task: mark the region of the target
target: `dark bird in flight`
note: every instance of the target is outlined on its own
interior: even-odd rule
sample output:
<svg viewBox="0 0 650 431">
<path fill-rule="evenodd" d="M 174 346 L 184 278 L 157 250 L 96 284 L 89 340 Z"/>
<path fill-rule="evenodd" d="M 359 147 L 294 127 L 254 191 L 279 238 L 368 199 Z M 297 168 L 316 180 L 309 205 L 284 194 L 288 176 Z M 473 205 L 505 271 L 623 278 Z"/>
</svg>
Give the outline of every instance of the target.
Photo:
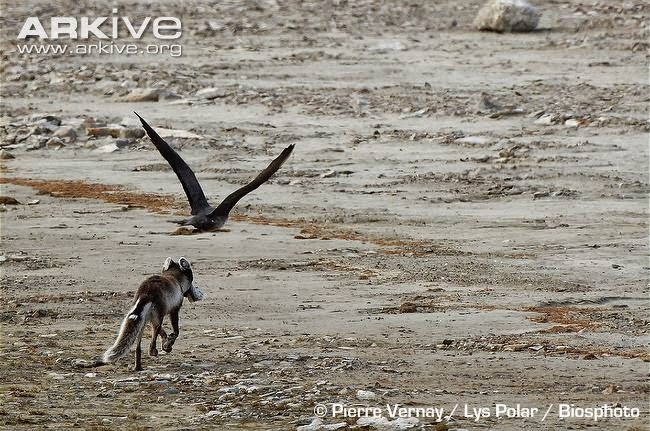
<svg viewBox="0 0 650 431">
<path fill-rule="evenodd" d="M 191 169 L 175 150 L 170 147 L 142 117 L 135 113 L 140 120 L 147 134 L 160 153 L 170 165 L 180 181 L 187 197 L 191 208 L 191 217 L 183 220 L 173 221 L 184 226 L 193 226 L 200 230 L 215 230 L 221 228 L 226 222 L 230 212 L 240 199 L 257 188 L 269 179 L 282 165 L 290 156 L 294 148 L 294 144 L 290 145 L 249 183 L 230 194 L 215 208 L 210 206 L 200 185 L 194 173 Z"/>
</svg>

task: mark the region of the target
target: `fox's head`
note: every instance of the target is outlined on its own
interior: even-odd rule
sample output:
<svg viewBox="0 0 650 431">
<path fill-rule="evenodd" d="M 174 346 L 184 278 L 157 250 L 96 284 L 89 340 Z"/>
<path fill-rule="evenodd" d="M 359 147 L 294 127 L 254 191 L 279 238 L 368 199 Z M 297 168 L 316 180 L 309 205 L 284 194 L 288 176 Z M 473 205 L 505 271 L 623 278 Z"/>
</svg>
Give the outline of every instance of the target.
<svg viewBox="0 0 650 431">
<path fill-rule="evenodd" d="M 181 286 L 183 296 L 187 298 L 192 302 L 201 300 L 203 296 L 202 292 L 193 284 L 193 273 L 190 261 L 183 257 L 179 258 L 178 263 L 173 260 L 172 257 L 167 257 L 163 265 L 163 272 L 172 271 L 176 270 Z"/>
</svg>

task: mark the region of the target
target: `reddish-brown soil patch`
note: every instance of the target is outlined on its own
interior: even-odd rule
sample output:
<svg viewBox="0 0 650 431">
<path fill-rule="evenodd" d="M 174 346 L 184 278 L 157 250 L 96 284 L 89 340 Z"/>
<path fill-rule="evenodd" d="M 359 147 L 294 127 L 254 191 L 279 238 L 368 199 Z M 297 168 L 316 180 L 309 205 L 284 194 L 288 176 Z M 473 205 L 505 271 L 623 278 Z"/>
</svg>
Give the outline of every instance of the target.
<svg viewBox="0 0 650 431">
<path fill-rule="evenodd" d="M 179 205 L 173 196 L 144 193 L 138 193 L 127 191 L 122 186 L 91 183 L 81 181 L 59 180 L 39 180 L 20 178 L 1 178 L 0 183 L 7 183 L 34 188 L 41 193 L 61 198 L 80 198 L 95 199 L 110 203 L 138 208 L 143 208 L 156 213 L 166 214 L 173 213 L 172 209 Z"/>
</svg>

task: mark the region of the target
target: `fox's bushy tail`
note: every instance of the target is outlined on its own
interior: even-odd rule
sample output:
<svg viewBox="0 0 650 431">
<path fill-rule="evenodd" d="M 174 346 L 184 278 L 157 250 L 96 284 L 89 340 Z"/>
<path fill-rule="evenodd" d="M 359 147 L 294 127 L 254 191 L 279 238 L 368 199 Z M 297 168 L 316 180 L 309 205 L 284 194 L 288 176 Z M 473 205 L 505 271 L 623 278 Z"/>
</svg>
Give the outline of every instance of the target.
<svg viewBox="0 0 650 431">
<path fill-rule="evenodd" d="M 147 321 L 151 310 L 152 302 L 139 297 L 132 309 L 127 315 L 124 320 L 117 338 L 112 346 L 102 355 L 101 360 L 104 364 L 112 363 L 125 355 L 137 340 Z"/>
</svg>

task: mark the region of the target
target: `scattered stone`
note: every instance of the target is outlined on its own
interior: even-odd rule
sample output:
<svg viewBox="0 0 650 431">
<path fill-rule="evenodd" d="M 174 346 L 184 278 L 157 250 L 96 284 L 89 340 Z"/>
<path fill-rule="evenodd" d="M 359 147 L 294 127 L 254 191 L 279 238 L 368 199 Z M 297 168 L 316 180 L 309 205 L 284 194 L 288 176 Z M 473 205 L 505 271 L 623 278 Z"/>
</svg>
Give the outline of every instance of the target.
<svg viewBox="0 0 650 431">
<path fill-rule="evenodd" d="M 124 138 L 134 139 L 138 139 L 142 138 L 145 134 L 145 132 L 143 128 L 139 127 L 136 128 L 132 127 L 127 127 L 129 128 L 124 128 L 120 130 L 119 135 L 119 137 Z"/>
<path fill-rule="evenodd" d="M 416 427 L 420 424 L 420 420 L 417 418 L 398 418 L 392 421 L 383 416 L 361 416 L 357 421 L 356 425 L 363 428 L 368 427 L 372 429 L 385 430 L 392 430 L 401 431 L 411 429 Z"/>
<path fill-rule="evenodd" d="M 418 426 L 420 421 L 417 417 L 410 417 L 406 418 L 398 418 L 390 422 L 389 425 L 392 429 L 400 431 L 410 429 Z"/>
<path fill-rule="evenodd" d="M 0 196 L 0 204 L 5 205 L 20 205 L 20 202 L 14 198 L 12 197 L 4 196 Z"/>
<path fill-rule="evenodd" d="M 179 392 L 179 390 L 173 386 L 170 386 L 166 388 L 164 392 L 167 394 L 178 394 Z"/>
<path fill-rule="evenodd" d="M 49 378 L 56 380 L 64 380 L 72 376 L 74 374 L 70 373 L 64 373 L 50 372 L 47 374 Z"/>
<path fill-rule="evenodd" d="M 69 126 L 63 126 L 61 127 L 60 127 L 54 132 L 52 136 L 54 137 L 63 139 L 64 138 L 70 141 L 71 142 L 77 139 L 77 134 L 74 128 Z"/>
<path fill-rule="evenodd" d="M 402 119 L 415 118 L 419 118 L 425 115 L 429 110 L 429 108 L 427 107 L 411 113 L 407 113 L 400 116 L 399 118 Z"/>
<path fill-rule="evenodd" d="M 411 302 L 406 302 L 402 304 L 401 304 L 399 308 L 399 312 L 402 313 L 412 313 L 417 312 L 417 305 Z"/>
<path fill-rule="evenodd" d="M 468 137 L 459 138 L 454 141 L 456 143 L 462 144 L 466 144 L 482 146 L 490 144 L 492 142 L 490 138 L 478 136 L 466 136 Z"/>
<path fill-rule="evenodd" d="M 30 136 L 28 142 L 29 142 L 25 148 L 26 151 L 31 151 L 40 149 L 45 147 L 48 140 L 48 138 L 44 137 Z"/>
<path fill-rule="evenodd" d="M 535 30 L 541 16 L 541 12 L 524 0 L 490 0 L 480 9 L 473 23 L 474 27 L 478 30 L 482 30 L 500 32 L 529 32 Z"/>
<path fill-rule="evenodd" d="M 213 87 L 205 88 L 197 91 L 195 94 L 196 97 L 203 99 L 211 100 L 217 98 L 222 98 L 228 95 L 224 91 Z"/>
<path fill-rule="evenodd" d="M 171 233 L 169 234 L 172 235 L 192 235 L 195 233 L 195 229 L 193 228 L 191 228 L 179 227 Z"/>
<path fill-rule="evenodd" d="M 236 394 L 234 393 L 226 393 L 218 397 L 218 400 L 221 401 L 227 401 L 232 400 L 236 398 Z"/>
<path fill-rule="evenodd" d="M 46 145 L 48 148 L 57 149 L 63 148 L 65 146 L 63 142 L 60 138 L 56 137 L 52 137 L 46 141 Z"/>
<path fill-rule="evenodd" d="M 390 40 L 388 41 L 382 41 L 375 45 L 368 48 L 368 51 L 378 53 L 385 53 L 391 51 L 403 51 L 408 48 L 401 42 L 397 40 Z"/>
<path fill-rule="evenodd" d="M 93 151 L 100 153 L 110 153 L 115 152 L 120 150 L 120 148 L 116 143 L 112 143 L 110 144 L 104 145 L 100 147 Z"/>
<path fill-rule="evenodd" d="M 587 119 L 583 119 L 569 118 L 565 120 L 564 125 L 567 127 L 583 127 L 591 125 L 591 121 Z"/>
<path fill-rule="evenodd" d="M 492 101 L 489 96 L 486 92 L 481 92 L 477 104 L 477 110 L 479 113 L 484 112 L 489 112 L 499 110 L 501 109 L 501 106 Z"/>
<path fill-rule="evenodd" d="M 133 115 L 134 116 L 126 116 L 121 119 L 119 123 L 121 126 L 128 127 L 134 127 L 141 128 L 141 124 L 138 118 Z"/>
<path fill-rule="evenodd" d="M 162 91 L 159 96 L 159 100 L 171 101 L 175 101 L 183 98 L 179 95 L 170 91 Z"/>
<path fill-rule="evenodd" d="M 196 102 L 191 99 L 180 98 L 180 99 L 170 101 L 168 104 L 171 105 L 191 105 L 195 103 L 193 102 Z"/>
<path fill-rule="evenodd" d="M 307 425 L 298 426 L 296 429 L 298 431 L 317 431 L 321 429 L 323 424 L 322 420 L 319 418 L 314 418 L 311 423 Z"/>
<path fill-rule="evenodd" d="M 356 393 L 356 398 L 359 400 L 364 401 L 373 400 L 377 398 L 377 396 L 374 392 L 370 391 L 362 390 L 358 390 Z"/>
<path fill-rule="evenodd" d="M 118 146 L 119 149 L 124 148 L 132 144 L 133 142 L 133 140 L 129 139 L 117 139 L 113 142 Z"/>
<path fill-rule="evenodd" d="M 183 130 L 168 129 L 162 128 L 155 128 L 161 138 L 170 138 L 193 139 L 203 139 L 203 136 L 187 131 Z"/>
<path fill-rule="evenodd" d="M 609 384 L 605 389 L 601 391 L 601 393 L 606 395 L 610 395 L 618 391 L 616 385 L 612 384 Z"/>
<path fill-rule="evenodd" d="M 131 91 L 128 95 L 124 97 L 124 101 L 129 102 L 138 102 L 159 101 L 161 94 L 161 90 L 153 88 L 146 88 L 142 89 L 135 89 Z"/>
<path fill-rule="evenodd" d="M 91 136 L 100 137 L 109 136 L 115 138 L 121 137 L 120 136 L 122 129 L 121 127 L 88 127 L 86 130 L 87 134 Z"/>
<path fill-rule="evenodd" d="M 25 204 L 30 205 L 36 205 L 40 203 L 40 200 L 36 199 L 34 199 L 29 201 Z"/>
<path fill-rule="evenodd" d="M 39 114 L 30 117 L 32 124 L 36 125 L 47 124 L 59 127 L 61 124 L 61 120 L 57 117 L 52 115 L 46 114 L 45 115 Z"/>
<path fill-rule="evenodd" d="M 349 425 L 345 422 L 341 422 L 339 423 L 338 423 L 323 425 L 322 428 L 325 431 L 335 431 L 346 427 Z"/>
<path fill-rule="evenodd" d="M 388 429 L 390 425 L 390 421 L 386 417 L 382 416 L 370 416 L 366 417 L 362 416 L 357 420 L 356 425 L 360 427 L 374 427 L 380 429 Z"/>
<path fill-rule="evenodd" d="M 1 149 L 0 152 L 0 159 L 4 160 L 15 159 L 15 156 L 11 153 L 3 149 Z"/>
<path fill-rule="evenodd" d="M 521 343 L 517 344 L 513 344 L 505 346 L 503 350 L 506 351 L 523 351 L 529 346 L 526 344 Z"/>
<path fill-rule="evenodd" d="M 556 116 L 552 114 L 543 114 L 543 115 L 538 118 L 538 119 L 534 121 L 535 124 L 542 125 L 553 125 L 557 120 L 557 116 Z"/>
<path fill-rule="evenodd" d="M 295 429 L 298 431 L 335 431 L 346 427 L 349 425 L 345 422 L 330 424 L 324 424 L 320 418 L 314 418 L 310 424 L 299 426 Z"/>
</svg>

